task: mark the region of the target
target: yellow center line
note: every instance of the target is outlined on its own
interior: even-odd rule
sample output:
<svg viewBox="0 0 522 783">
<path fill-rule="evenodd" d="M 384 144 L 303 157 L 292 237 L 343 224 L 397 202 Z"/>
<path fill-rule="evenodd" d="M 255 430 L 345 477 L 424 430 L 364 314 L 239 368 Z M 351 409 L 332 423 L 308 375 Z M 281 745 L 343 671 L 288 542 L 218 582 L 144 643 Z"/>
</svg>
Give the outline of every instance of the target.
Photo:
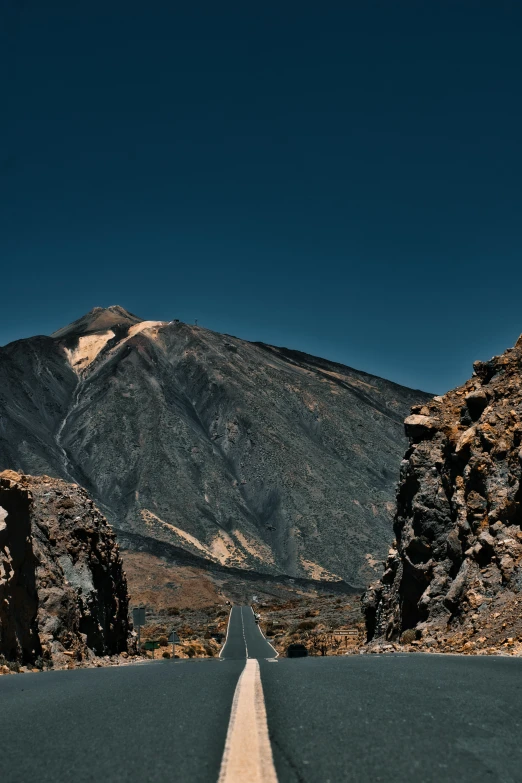
<svg viewBox="0 0 522 783">
<path fill-rule="evenodd" d="M 236 687 L 218 783 L 277 783 L 277 777 L 274 765 L 267 724 L 266 711 L 258 661 L 250 657 L 247 661 Z"/>
</svg>

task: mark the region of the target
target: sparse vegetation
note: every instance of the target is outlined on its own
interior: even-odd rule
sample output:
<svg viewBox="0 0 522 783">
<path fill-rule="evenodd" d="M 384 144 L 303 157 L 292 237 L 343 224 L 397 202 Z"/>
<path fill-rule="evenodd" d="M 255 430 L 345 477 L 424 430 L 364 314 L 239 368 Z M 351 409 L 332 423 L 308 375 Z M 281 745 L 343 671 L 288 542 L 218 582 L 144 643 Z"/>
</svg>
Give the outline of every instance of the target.
<svg viewBox="0 0 522 783">
<path fill-rule="evenodd" d="M 364 640 L 364 623 L 360 607 L 360 599 L 357 595 L 339 599 L 336 595 L 304 595 L 294 600 L 260 604 L 262 630 L 280 654 L 284 654 L 290 643 L 303 643 L 311 655 L 338 655 L 357 651 Z M 346 635 L 347 630 L 352 633 Z"/>
<path fill-rule="evenodd" d="M 317 623 L 313 621 L 307 620 L 301 622 L 296 625 L 294 630 L 297 631 L 307 631 L 312 630 L 316 627 Z"/>
<path fill-rule="evenodd" d="M 412 644 L 410 643 L 416 640 L 416 634 L 414 629 L 406 629 L 402 634 L 400 639 L 402 644 Z"/>
<path fill-rule="evenodd" d="M 303 643 L 311 655 L 338 655 L 357 650 L 359 643 L 364 641 L 363 622 L 359 596 L 343 596 L 340 604 L 338 594 L 333 596 L 312 593 L 295 595 L 291 599 L 285 598 L 260 601 L 255 607 L 261 616 L 261 629 L 279 653 L 284 654 L 289 643 Z M 223 645 L 231 607 L 222 605 L 194 609 L 182 608 L 175 614 L 160 613 L 154 618 L 147 617 L 147 625 L 142 628 L 142 640 L 157 640 L 162 645 L 157 655 L 167 646 L 168 638 L 173 630 L 179 634 L 180 642 L 175 651 L 182 658 L 216 657 Z M 341 633 L 348 628 L 355 632 L 349 638 Z"/>
<path fill-rule="evenodd" d="M 186 658 L 205 657 L 214 657 L 218 653 L 225 635 L 229 612 L 221 607 L 210 606 L 199 609 L 181 609 L 177 608 L 174 614 L 170 608 L 168 616 L 164 610 L 152 617 L 147 611 L 147 624 L 141 629 L 142 641 L 157 641 L 160 645 L 160 652 L 170 644 L 169 636 L 175 630 L 180 638 L 180 643 L 175 646 L 176 657 Z M 153 653 L 148 652 L 150 658 Z"/>
</svg>

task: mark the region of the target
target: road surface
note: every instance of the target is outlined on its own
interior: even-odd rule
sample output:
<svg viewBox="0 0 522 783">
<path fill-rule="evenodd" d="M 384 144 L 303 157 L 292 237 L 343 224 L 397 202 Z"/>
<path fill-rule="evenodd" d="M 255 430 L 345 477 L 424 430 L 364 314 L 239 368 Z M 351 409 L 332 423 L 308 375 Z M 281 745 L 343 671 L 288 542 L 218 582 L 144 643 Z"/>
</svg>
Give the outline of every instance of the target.
<svg viewBox="0 0 522 783">
<path fill-rule="evenodd" d="M 244 660 L 249 657 L 261 660 L 266 658 L 271 659 L 277 656 L 276 652 L 260 631 L 255 621 L 252 609 L 247 606 L 237 606 L 232 608 L 225 643 L 220 654 L 221 658 L 227 660 Z"/>
<path fill-rule="evenodd" d="M 278 783 L 373 783 L 380 780 L 389 783 L 519 783 L 522 779 L 522 660 L 504 657 L 467 657 L 413 654 L 295 659 L 279 659 L 256 627 L 250 607 L 234 607 L 220 660 L 160 661 L 151 664 L 0 677 L 0 701 L 2 720 L 0 775 L 2 783 L 111 781 L 216 783 L 221 769 L 222 783 L 233 781 L 237 765 L 258 757 L 266 762 L 267 774 L 249 768 L 237 782 L 275 780 L 269 776 L 271 757 Z M 254 748 L 264 718 L 268 726 L 267 745 Z M 255 740 L 244 738 L 251 728 Z"/>
</svg>

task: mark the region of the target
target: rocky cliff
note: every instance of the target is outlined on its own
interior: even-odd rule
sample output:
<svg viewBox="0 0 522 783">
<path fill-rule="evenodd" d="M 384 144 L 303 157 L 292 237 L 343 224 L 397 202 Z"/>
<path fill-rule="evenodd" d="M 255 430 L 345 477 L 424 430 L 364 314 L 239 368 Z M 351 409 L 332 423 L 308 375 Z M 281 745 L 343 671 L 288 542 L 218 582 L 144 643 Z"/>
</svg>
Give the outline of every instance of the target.
<svg viewBox="0 0 522 783">
<path fill-rule="evenodd" d="M 420 647 L 473 651 L 503 648 L 510 650 L 522 645 L 522 337 L 513 348 L 487 362 L 475 362 L 473 378 L 461 387 L 412 410 L 404 425 L 411 444 L 402 463 L 394 528 L 396 541 L 389 553 L 381 579 L 366 593 L 365 601 L 368 638 L 380 643 L 399 639 Z"/>
<path fill-rule="evenodd" d="M 22 475 L 8 470 L 0 474 L 0 654 L 10 661 L 63 666 L 69 661 L 89 660 L 94 655 L 104 655 L 126 651 L 129 631 L 127 585 L 114 533 L 82 488 L 46 476 L 36 477 Z"/>
<path fill-rule="evenodd" d="M 354 369 L 294 351 L 245 341 L 179 322 L 142 321 L 118 306 L 95 310 L 51 336 L 18 341 L 0 349 L 0 467 L 59 476 L 84 486 L 117 531 L 163 542 L 213 563 L 258 572 L 321 579 L 343 578 L 354 586 L 364 586 L 375 573 L 371 566 L 386 553 L 390 536 L 397 467 L 406 444 L 401 424 L 412 403 L 429 400 L 429 396 Z"/>
</svg>

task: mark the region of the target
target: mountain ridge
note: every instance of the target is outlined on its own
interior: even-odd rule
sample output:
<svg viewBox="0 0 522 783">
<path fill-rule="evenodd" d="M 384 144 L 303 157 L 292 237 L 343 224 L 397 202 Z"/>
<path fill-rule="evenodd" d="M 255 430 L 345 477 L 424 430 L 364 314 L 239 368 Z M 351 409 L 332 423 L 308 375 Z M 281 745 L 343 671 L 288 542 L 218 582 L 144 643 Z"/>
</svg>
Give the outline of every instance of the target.
<svg viewBox="0 0 522 783">
<path fill-rule="evenodd" d="M 411 405 L 431 396 L 346 366 L 286 348 L 246 341 L 178 321 L 144 321 L 118 306 L 95 309 L 48 337 L 25 338 L 0 349 L 0 467 L 57 475 L 85 486 L 115 527 L 153 536 L 219 563 L 236 567 L 319 579 L 342 579 L 362 586 L 372 573 L 371 562 L 385 553 L 391 528 L 390 504 L 393 498 L 395 465 L 404 446 L 402 422 Z"/>
</svg>

